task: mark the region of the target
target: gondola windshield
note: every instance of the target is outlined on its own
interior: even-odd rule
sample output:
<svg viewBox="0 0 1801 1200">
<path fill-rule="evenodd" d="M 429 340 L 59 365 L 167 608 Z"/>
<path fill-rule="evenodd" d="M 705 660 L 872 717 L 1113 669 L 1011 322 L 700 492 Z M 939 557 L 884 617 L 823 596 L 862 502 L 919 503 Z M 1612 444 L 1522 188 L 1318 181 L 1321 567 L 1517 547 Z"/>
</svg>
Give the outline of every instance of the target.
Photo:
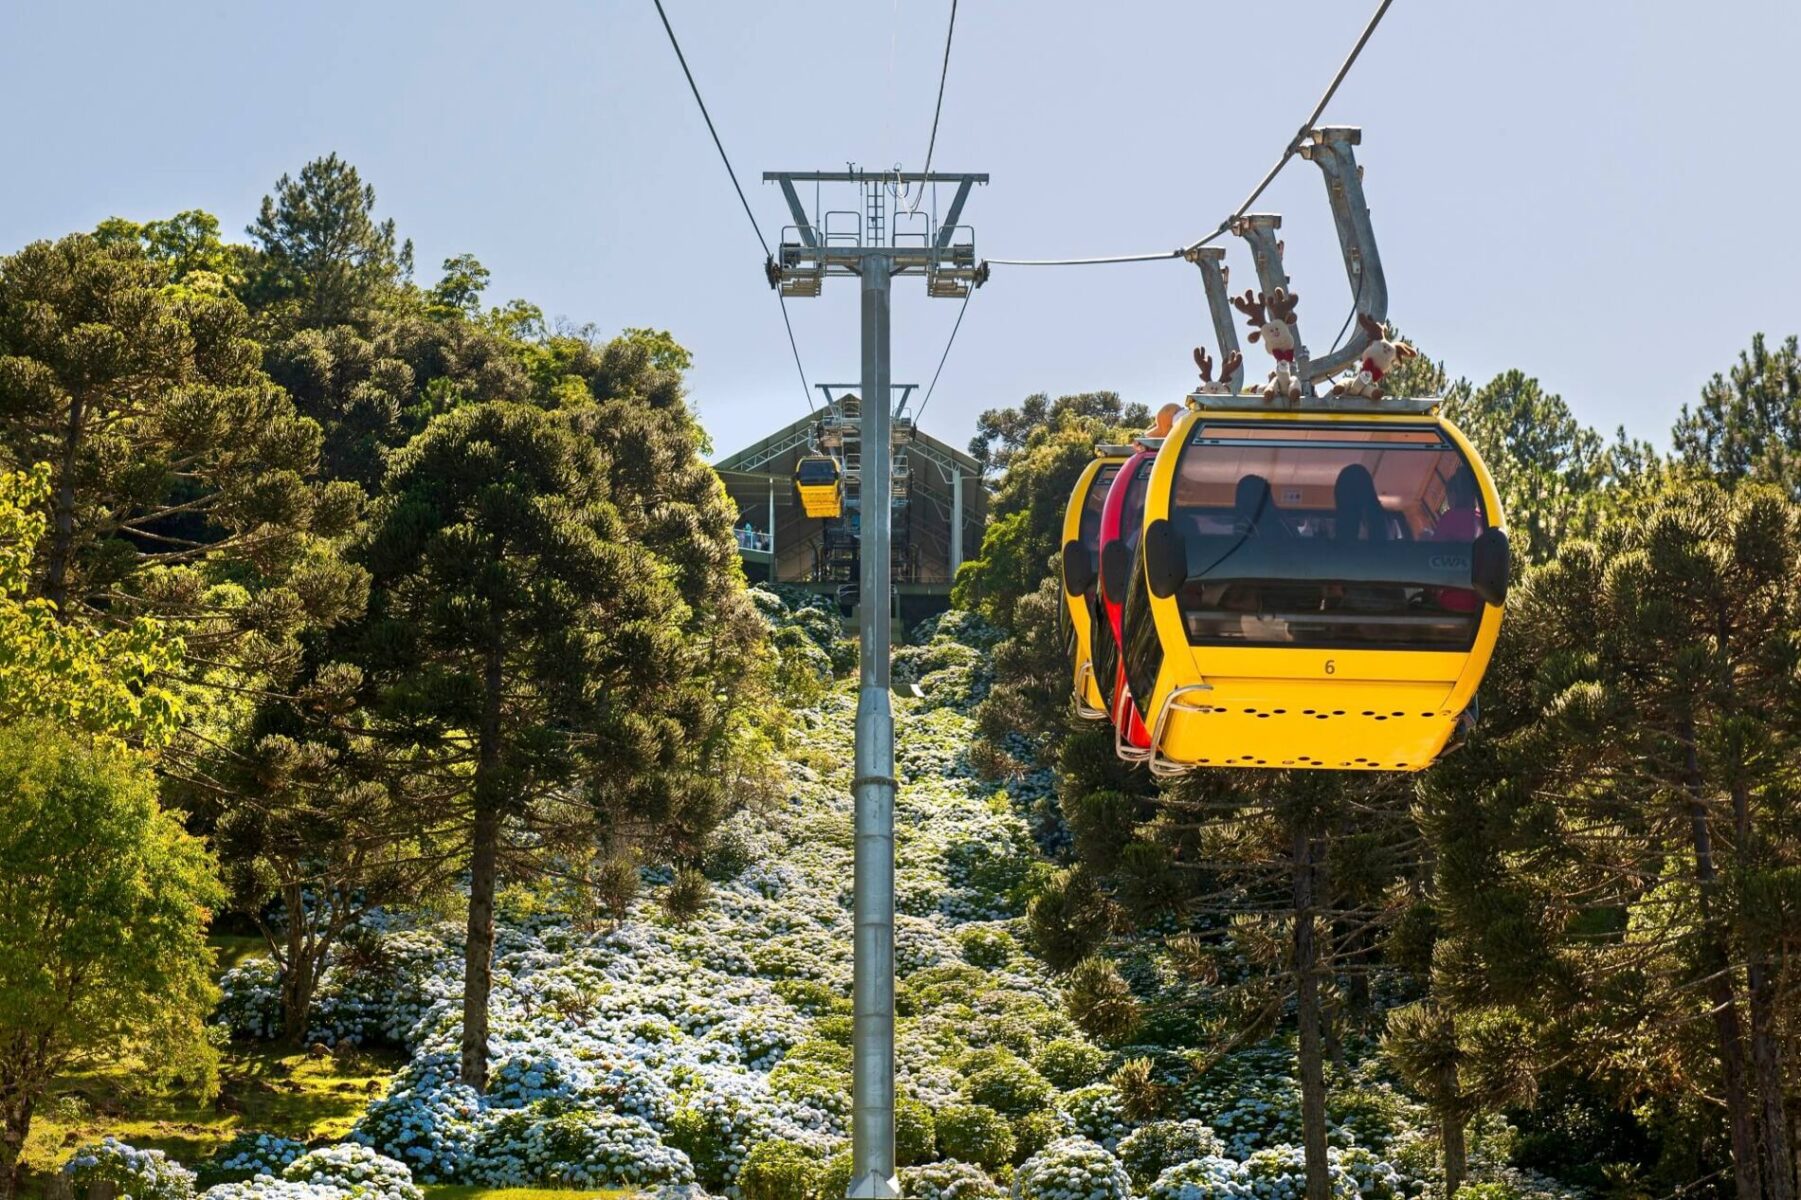
<svg viewBox="0 0 1801 1200">
<path fill-rule="evenodd" d="M 804 457 L 798 464 L 795 474 L 796 482 L 803 486 L 830 486 L 836 482 L 839 474 L 837 464 L 832 458 L 824 456 Z"/>
<path fill-rule="evenodd" d="M 1434 426 L 1267 425 L 1204 422 L 1181 452 L 1169 517 L 1174 567 L 1181 575 L 1176 597 L 1192 645 L 1252 645 L 1467 650 L 1475 639 L 1482 605 L 1471 585 L 1472 544 L 1487 524 L 1475 475 L 1457 447 Z"/>
<path fill-rule="evenodd" d="M 1103 512 L 1108 492 L 1120 468 L 1119 463 L 1105 463 L 1098 470 L 1085 497 L 1079 531 L 1079 539 L 1083 547 L 1092 554 L 1098 553 Z"/>
</svg>

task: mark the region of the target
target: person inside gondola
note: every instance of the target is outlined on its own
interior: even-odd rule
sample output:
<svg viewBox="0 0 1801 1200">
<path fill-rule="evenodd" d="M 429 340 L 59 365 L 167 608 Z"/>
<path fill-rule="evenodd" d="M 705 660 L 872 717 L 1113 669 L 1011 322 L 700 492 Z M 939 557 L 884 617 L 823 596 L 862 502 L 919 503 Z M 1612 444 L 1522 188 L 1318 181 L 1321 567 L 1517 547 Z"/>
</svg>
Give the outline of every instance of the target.
<svg viewBox="0 0 1801 1200">
<path fill-rule="evenodd" d="M 1334 489 L 1336 513 L 1334 527 L 1334 540 L 1347 542 L 1359 540 L 1380 541 L 1387 540 L 1390 533 L 1387 514 L 1381 503 L 1371 473 L 1362 464 L 1354 463 L 1343 468 L 1338 475 Z"/>
<path fill-rule="evenodd" d="M 1359 555 L 1355 542 L 1387 542 L 1391 537 L 1388 514 L 1382 505 L 1371 472 L 1360 463 L 1353 463 L 1341 469 L 1334 486 L 1335 508 L 1333 540 L 1345 547 L 1337 553 L 1344 555 Z M 1405 607 L 1405 592 L 1393 587 L 1369 583 L 1348 583 L 1329 587 L 1325 599 L 1326 607 L 1366 613 L 1395 612 Z M 1360 630 L 1362 638 L 1381 641 L 1381 630 L 1372 627 Z"/>
<path fill-rule="evenodd" d="M 1240 536 L 1280 534 L 1283 530 L 1280 520 L 1274 513 L 1270 484 L 1263 476 L 1249 474 L 1240 479 L 1236 485 L 1233 522 L 1234 532 Z"/>
<path fill-rule="evenodd" d="M 1479 490 L 1474 474 L 1466 467 L 1459 467 L 1446 483 L 1447 508 L 1440 515 L 1430 535 L 1435 542 L 1473 542 L 1486 526 L 1479 505 Z M 1470 613 L 1477 611 L 1480 606 L 1480 599 L 1473 590 L 1462 588 L 1434 588 L 1428 593 L 1438 607 L 1449 612 Z"/>
</svg>

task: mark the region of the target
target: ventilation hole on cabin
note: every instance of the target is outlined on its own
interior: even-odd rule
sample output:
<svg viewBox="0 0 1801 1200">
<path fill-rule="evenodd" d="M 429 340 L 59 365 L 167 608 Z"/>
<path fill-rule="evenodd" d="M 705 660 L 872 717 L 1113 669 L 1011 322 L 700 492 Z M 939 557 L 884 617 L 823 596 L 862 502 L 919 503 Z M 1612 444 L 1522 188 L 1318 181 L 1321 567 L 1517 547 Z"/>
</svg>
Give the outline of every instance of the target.
<svg viewBox="0 0 1801 1200">
<path fill-rule="evenodd" d="M 1368 717 L 1374 716 L 1376 714 L 1371 710 L 1364 710 L 1361 715 Z"/>
<path fill-rule="evenodd" d="M 1405 714 L 1401 711 L 1394 711 L 1391 715 L 1395 717 L 1403 717 Z"/>
<path fill-rule="evenodd" d="M 1360 757 L 1355 760 L 1358 763 L 1364 763 L 1368 761 L 1366 758 Z"/>
<path fill-rule="evenodd" d="M 1254 708 L 1247 707 L 1242 710 L 1248 714 L 1256 714 L 1257 710 Z"/>
<path fill-rule="evenodd" d="M 1285 715 L 1286 709 L 1278 708 L 1272 711 L 1277 715 Z"/>
<path fill-rule="evenodd" d="M 1268 719 L 1271 714 L 1257 714 L 1258 719 Z"/>
<path fill-rule="evenodd" d="M 1308 709 L 1310 710 L 1303 710 L 1303 715 L 1314 715 L 1314 710 Z"/>
<path fill-rule="evenodd" d="M 1377 721 L 1384 721 L 1388 719 L 1386 716 L 1380 715 L 1376 715 L 1374 719 Z"/>
<path fill-rule="evenodd" d="M 1334 710 L 1332 715 L 1337 716 L 1341 716 L 1345 715 L 1345 710 Z"/>
<path fill-rule="evenodd" d="M 1423 712 L 1420 717 L 1430 719 L 1435 715 L 1430 712 Z"/>
</svg>

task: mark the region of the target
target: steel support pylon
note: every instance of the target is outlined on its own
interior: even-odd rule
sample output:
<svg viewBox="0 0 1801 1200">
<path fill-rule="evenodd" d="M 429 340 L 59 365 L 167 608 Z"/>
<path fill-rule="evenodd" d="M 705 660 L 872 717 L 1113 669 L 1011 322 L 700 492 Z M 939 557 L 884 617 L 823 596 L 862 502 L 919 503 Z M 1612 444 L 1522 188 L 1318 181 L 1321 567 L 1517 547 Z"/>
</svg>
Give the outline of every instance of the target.
<svg viewBox="0 0 1801 1200">
<path fill-rule="evenodd" d="M 849 1196 L 861 1200 L 887 1200 L 899 1196 L 894 1147 L 894 824 L 895 796 L 893 726 L 890 700 L 892 483 L 887 465 L 891 454 L 889 409 L 891 264 L 884 256 L 872 255 L 863 259 L 861 298 L 861 347 L 863 396 L 864 443 L 877 455 L 864 477 L 861 540 L 859 694 L 856 723 L 854 799 L 853 1170 Z"/>
<path fill-rule="evenodd" d="M 895 275 L 924 274 L 929 297 L 966 298 L 988 275 L 976 258 L 972 232 L 959 221 L 972 186 L 989 181 L 981 173 L 862 172 L 853 167 L 845 172 L 765 172 L 764 181 L 779 183 L 794 220 L 764 268 L 768 281 L 785 295 L 817 296 L 826 276 L 856 276 L 861 282 L 860 514 L 859 547 L 860 665 L 854 765 L 854 902 L 852 1179 L 847 1194 L 853 1200 L 893 1200 L 899 1196 L 895 1151 L 894 986 L 894 729 L 890 697 L 894 443 L 890 359 L 891 288 Z M 951 203 L 929 239 L 897 236 L 884 218 L 883 197 L 891 186 L 956 184 Z M 853 239 L 824 233 L 820 213 L 806 211 L 794 186 L 795 182 L 855 184 L 865 189 L 865 228 Z M 952 539 L 961 539 L 959 484 L 957 520 Z"/>
</svg>

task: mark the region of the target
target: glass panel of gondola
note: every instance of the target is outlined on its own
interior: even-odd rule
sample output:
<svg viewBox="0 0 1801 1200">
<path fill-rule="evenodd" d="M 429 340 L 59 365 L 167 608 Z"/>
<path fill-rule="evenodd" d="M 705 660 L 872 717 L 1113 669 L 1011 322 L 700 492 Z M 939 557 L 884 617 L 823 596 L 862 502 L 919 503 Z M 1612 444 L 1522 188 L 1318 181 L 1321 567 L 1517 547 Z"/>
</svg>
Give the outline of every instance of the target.
<svg viewBox="0 0 1801 1200">
<path fill-rule="evenodd" d="M 838 468 L 834 459 L 822 457 L 807 457 L 800 460 L 796 472 L 797 482 L 804 486 L 828 486 L 836 482 L 838 475 Z"/>
<path fill-rule="evenodd" d="M 1246 645 L 1462 651 L 1473 643 L 1482 606 L 1470 587 L 1473 541 L 1486 526 L 1477 479 L 1457 447 L 1434 426 L 1209 424 L 1201 425 L 1181 452 L 1170 519 L 1185 551 L 1187 571 L 1177 596 L 1191 645 Z"/>
<path fill-rule="evenodd" d="M 1153 693 L 1163 664 L 1163 647 L 1157 633 L 1143 572 L 1135 563 L 1129 579 L 1123 614 L 1124 647 L 1126 678 L 1132 701 L 1141 721 L 1148 723 L 1152 719 L 1146 708 Z"/>
<path fill-rule="evenodd" d="M 1098 552 L 1102 514 L 1108 492 L 1119 471 L 1119 463 L 1109 463 L 1101 466 L 1093 478 L 1084 501 L 1079 534 L 1081 545 L 1090 552 L 1092 570 L 1098 571 Z"/>
<path fill-rule="evenodd" d="M 1092 622 L 1092 661 L 1096 684 L 1104 700 L 1107 712 L 1111 713 L 1115 706 L 1115 684 L 1119 666 L 1119 657 L 1111 623 L 1097 596 L 1091 596 L 1089 603 Z"/>
</svg>

